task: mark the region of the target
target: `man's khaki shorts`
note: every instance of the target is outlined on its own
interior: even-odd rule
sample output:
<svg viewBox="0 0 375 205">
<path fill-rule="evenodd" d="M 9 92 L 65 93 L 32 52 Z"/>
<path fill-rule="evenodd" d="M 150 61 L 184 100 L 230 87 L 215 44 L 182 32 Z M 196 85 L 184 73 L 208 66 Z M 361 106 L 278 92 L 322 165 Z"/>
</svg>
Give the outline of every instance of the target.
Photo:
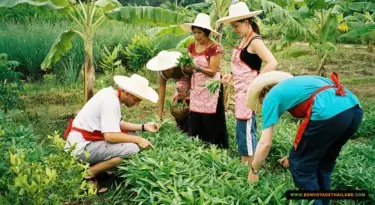
<svg viewBox="0 0 375 205">
<path fill-rule="evenodd" d="M 87 162 L 91 165 L 101 162 L 106 161 L 113 158 L 118 157 L 122 158 L 128 155 L 137 154 L 140 150 L 140 149 L 137 144 L 133 143 L 109 143 L 105 141 L 93 141 L 86 145 L 86 146 L 83 153 L 78 156 L 78 159 Z M 85 153 L 89 154 L 88 158 L 86 158 L 86 154 Z"/>
</svg>

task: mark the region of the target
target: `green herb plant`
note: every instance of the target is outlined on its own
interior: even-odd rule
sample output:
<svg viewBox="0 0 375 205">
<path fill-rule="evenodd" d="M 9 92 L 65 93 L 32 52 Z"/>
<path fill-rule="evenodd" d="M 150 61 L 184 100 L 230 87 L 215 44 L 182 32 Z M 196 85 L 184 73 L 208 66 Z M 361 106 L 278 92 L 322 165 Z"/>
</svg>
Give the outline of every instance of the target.
<svg viewBox="0 0 375 205">
<path fill-rule="evenodd" d="M 221 82 L 220 80 L 207 80 L 206 83 L 205 87 L 207 88 L 211 95 L 213 95 L 219 91 L 220 90 Z"/>
</svg>

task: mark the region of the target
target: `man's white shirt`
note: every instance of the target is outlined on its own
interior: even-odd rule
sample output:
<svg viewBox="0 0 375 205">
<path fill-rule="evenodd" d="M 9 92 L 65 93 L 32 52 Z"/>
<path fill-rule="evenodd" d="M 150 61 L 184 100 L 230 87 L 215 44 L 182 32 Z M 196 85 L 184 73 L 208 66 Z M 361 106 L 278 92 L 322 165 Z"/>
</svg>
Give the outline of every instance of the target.
<svg viewBox="0 0 375 205">
<path fill-rule="evenodd" d="M 112 88 L 113 87 L 109 87 L 101 90 L 90 99 L 84 106 L 80 111 L 76 117 L 73 122 L 73 127 L 85 130 L 91 132 L 99 129 L 102 133 L 109 132 L 121 132 L 120 126 L 121 118 L 121 105 L 117 95 L 117 91 Z M 70 147 L 76 145 L 71 154 L 76 156 L 81 154 L 84 150 L 85 146 L 91 142 L 84 139 L 81 133 L 72 130 L 69 134 L 65 146 L 66 150 L 70 149 Z"/>
</svg>

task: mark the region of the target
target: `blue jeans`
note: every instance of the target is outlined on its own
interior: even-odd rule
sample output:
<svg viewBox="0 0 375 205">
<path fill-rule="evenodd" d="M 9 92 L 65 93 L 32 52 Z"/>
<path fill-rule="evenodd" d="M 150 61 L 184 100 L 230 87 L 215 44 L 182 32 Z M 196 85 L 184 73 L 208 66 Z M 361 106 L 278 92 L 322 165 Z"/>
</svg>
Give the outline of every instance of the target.
<svg viewBox="0 0 375 205">
<path fill-rule="evenodd" d="M 300 190 L 330 190 L 331 184 L 331 175 L 335 165 L 336 160 L 343 146 L 358 129 L 362 121 L 363 111 L 359 106 L 355 106 L 329 119 L 320 121 L 310 121 L 296 150 L 293 147 L 290 153 L 289 158 L 290 168 L 294 183 Z M 330 200 L 319 200 L 315 200 L 314 205 L 323 205 L 330 204 Z"/>
</svg>

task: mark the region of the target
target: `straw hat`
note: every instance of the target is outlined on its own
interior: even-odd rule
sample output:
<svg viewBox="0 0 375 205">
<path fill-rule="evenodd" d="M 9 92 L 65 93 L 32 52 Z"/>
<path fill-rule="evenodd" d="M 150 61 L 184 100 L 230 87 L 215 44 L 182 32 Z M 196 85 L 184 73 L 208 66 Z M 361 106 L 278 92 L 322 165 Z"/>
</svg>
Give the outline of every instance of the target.
<svg viewBox="0 0 375 205">
<path fill-rule="evenodd" d="M 118 87 L 123 90 L 142 99 L 145 99 L 155 103 L 157 103 L 158 99 L 158 95 L 154 89 L 149 86 L 149 81 L 145 78 L 139 75 L 135 74 L 133 74 L 130 78 L 125 76 L 120 76 L 118 75 L 114 76 L 114 80 Z"/>
<path fill-rule="evenodd" d="M 207 29 L 211 31 L 212 34 L 218 35 L 220 34 L 216 31 L 212 29 L 211 24 L 211 20 L 209 16 L 207 14 L 199 13 L 196 18 L 194 22 L 195 23 L 185 23 L 181 25 L 181 27 L 184 31 L 188 32 L 192 32 L 192 26 L 194 26 Z"/>
<path fill-rule="evenodd" d="M 247 98 L 247 106 L 252 110 L 256 112 L 261 112 L 262 104 L 260 101 L 259 96 L 262 90 L 267 86 L 274 85 L 280 82 L 293 77 L 294 76 L 290 74 L 285 72 L 279 71 L 271 71 L 263 73 L 262 73 L 257 77 L 254 80 L 249 87 L 248 87 L 246 96 Z"/>
<path fill-rule="evenodd" d="M 182 57 L 182 53 L 174 51 L 160 51 L 159 54 L 147 62 L 149 63 L 146 64 L 146 68 L 153 71 L 162 71 L 167 70 L 171 68 L 176 66 L 179 58 L 181 55 Z"/>
<path fill-rule="evenodd" d="M 256 16 L 263 12 L 262 10 L 250 11 L 245 2 L 239 2 L 235 4 L 234 4 L 229 7 L 229 16 L 221 18 L 216 22 L 220 23 L 224 23 L 225 24 L 240 20 L 249 18 L 255 16 Z"/>
</svg>

